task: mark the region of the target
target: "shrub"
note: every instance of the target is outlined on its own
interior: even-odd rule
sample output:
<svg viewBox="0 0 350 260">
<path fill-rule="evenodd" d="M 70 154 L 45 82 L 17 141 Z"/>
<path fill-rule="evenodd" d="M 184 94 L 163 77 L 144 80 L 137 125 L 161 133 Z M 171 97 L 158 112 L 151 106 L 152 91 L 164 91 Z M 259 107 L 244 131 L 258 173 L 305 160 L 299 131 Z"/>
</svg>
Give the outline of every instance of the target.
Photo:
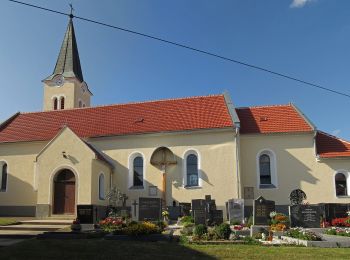
<svg viewBox="0 0 350 260">
<path fill-rule="evenodd" d="M 223 239 L 228 240 L 232 231 L 231 230 L 230 225 L 226 223 L 224 223 L 220 224 L 221 225 L 215 227 L 215 231 L 220 239 Z"/>
<path fill-rule="evenodd" d="M 207 227 L 204 225 L 200 224 L 196 226 L 195 225 L 193 232 L 193 233 L 196 237 L 200 238 L 205 234 L 207 233 Z"/>
<path fill-rule="evenodd" d="M 155 234 L 160 233 L 160 229 L 156 224 L 149 222 L 140 222 L 142 223 L 131 224 L 127 227 L 124 229 L 124 233 L 131 236 L 137 236 L 142 235 Z"/>
<path fill-rule="evenodd" d="M 237 220 L 231 220 L 230 223 L 232 225 L 241 225 L 241 222 Z"/>
<path fill-rule="evenodd" d="M 249 227 L 251 227 L 253 224 L 253 216 L 250 216 L 248 219 L 246 226 Z"/>
<path fill-rule="evenodd" d="M 183 216 L 180 221 L 182 224 L 189 223 L 194 223 L 194 220 L 192 216 Z"/>
<path fill-rule="evenodd" d="M 161 231 L 165 231 L 164 230 L 167 226 L 167 224 L 163 221 L 158 221 L 156 225 L 158 226 Z"/>
</svg>

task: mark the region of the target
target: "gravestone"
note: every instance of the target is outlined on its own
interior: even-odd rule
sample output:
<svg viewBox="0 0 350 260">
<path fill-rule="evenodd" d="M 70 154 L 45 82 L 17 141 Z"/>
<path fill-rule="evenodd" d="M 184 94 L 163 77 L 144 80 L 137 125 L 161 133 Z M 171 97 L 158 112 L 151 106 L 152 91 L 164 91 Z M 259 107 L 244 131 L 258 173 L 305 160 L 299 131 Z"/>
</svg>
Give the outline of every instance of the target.
<svg viewBox="0 0 350 260">
<path fill-rule="evenodd" d="M 168 205 L 167 210 L 169 213 L 169 219 L 172 220 L 178 220 L 178 219 L 181 215 L 181 207 L 179 206 L 169 206 Z"/>
<path fill-rule="evenodd" d="M 260 197 L 255 200 L 254 199 L 253 210 L 253 225 L 267 225 L 269 224 L 270 216 L 270 212 L 275 211 L 275 202 L 270 200 L 265 200 L 261 195 Z"/>
<path fill-rule="evenodd" d="M 191 212 L 191 203 L 179 203 L 179 205 L 181 209 L 181 216 L 189 216 L 191 215 L 190 210 Z"/>
<path fill-rule="evenodd" d="M 161 219 L 161 211 L 162 207 L 160 198 L 144 198 L 140 197 L 139 200 L 139 220 L 141 221 L 145 220 L 152 221 L 157 221 Z"/>
<path fill-rule="evenodd" d="M 223 222 L 223 211 L 221 210 L 217 210 L 215 200 L 212 199 L 210 195 L 206 195 L 204 199 L 196 199 L 192 200 L 192 215 L 194 219 L 196 225 L 198 224 L 211 225 L 215 224 L 219 224 Z"/>
<path fill-rule="evenodd" d="M 219 225 L 223 223 L 223 211 L 221 210 L 215 210 L 211 211 L 211 224 L 215 225 Z"/>
<path fill-rule="evenodd" d="M 77 205 L 77 217 L 79 220 L 81 224 L 94 224 L 96 221 L 96 210 L 94 206 L 92 205 Z"/>
<path fill-rule="evenodd" d="M 317 205 L 294 205 L 289 207 L 289 211 L 291 227 L 295 227 L 314 228 L 320 228 L 321 214 L 322 209 L 321 206 Z"/>
<path fill-rule="evenodd" d="M 243 223 L 244 219 L 244 199 L 231 199 L 227 202 L 227 206 L 228 218 L 230 222 L 230 223 L 235 222 Z"/>
<path fill-rule="evenodd" d="M 206 213 L 205 209 L 196 209 L 191 212 L 193 212 L 193 216 L 195 225 L 204 224 L 202 225 L 207 225 L 207 222 Z"/>
<path fill-rule="evenodd" d="M 346 204 L 330 203 L 326 203 L 328 204 L 324 204 L 324 212 L 326 221 L 330 222 L 335 218 L 344 218 L 348 216 L 346 212 L 350 211 L 350 204 Z"/>
</svg>

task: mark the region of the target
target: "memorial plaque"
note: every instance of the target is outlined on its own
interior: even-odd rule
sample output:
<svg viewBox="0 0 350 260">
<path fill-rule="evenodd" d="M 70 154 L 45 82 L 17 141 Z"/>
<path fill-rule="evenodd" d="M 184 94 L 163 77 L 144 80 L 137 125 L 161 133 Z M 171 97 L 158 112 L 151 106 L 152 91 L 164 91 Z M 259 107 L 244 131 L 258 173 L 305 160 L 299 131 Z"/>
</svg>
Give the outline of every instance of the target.
<svg viewBox="0 0 350 260">
<path fill-rule="evenodd" d="M 152 221 L 157 221 L 161 219 L 161 199 L 159 198 L 139 198 L 139 220 L 141 221 L 145 220 Z"/>
<path fill-rule="evenodd" d="M 211 224 L 215 225 L 219 225 L 223 223 L 223 211 L 221 210 L 215 210 L 211 211 L 211 222 L 212 222 Z"/>
<path fill-rule="evenodd" d="M 266 200 L 261 196 L 254 201 L 253 210 L 253 224 L 256 225 L 267 225 L 270 223 L 268 223 L 270 219 L 270 212 L 275 211 L 275 203 L 274 201 Z"/>
<path fill-rule="evenodd" d="M 244 187 L 244 199 L 254 199 L 254 187 Z"/>
<path fill-rule="evenodd" d="M 205 209 L 196 209 L 194 210 L 193 211 L 193 216 L 195 225 L 197 225 L 201 224 L 205 225 L 207 224 L 206 221 L 206 214 Z"/>
<path fill-rule="evenodd" d="M 229 218 L 230 223 L 235 222 L 243 223 L 244 217 L 244 199 L 230 199 L 227 204 L 228 220 Z"/>
<path fill-rule="evenodd" d="M 169 206 L 168 205 L 167 210 L 169 213 L 169 219 L 172 220 L 178 220 L 178 219 L 181 215 L 181 207 L 179 206 Z"/>
<path fill-rule="evenodd" d="M 321 207 L 318 205 L 294 205 L 289 207 L 291 227 L 295 227 L 314 228 L 320 228 L 321 214 Z"/>
<path fill-rule="evenodd" d="M 81 224 L 93 224 L 95 223 L 95 219 L 96 213 L 93 205 L 77 205 L 77 217 L 79 220 Z"/>
<path fill-rule="evenodd" d="M 189 216 L 191 215 L 190 210 L 191 212 L 191 203 L 179 203 L 179 205 L 181 208 L 181 215 L 184 216 Z"/>
</svg>

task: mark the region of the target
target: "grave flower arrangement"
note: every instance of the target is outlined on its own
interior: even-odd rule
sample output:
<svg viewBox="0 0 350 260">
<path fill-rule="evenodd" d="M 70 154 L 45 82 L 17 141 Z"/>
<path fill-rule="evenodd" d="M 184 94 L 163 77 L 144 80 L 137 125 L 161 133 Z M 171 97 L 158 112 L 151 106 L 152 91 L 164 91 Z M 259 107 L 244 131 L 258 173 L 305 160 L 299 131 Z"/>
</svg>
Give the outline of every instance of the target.
<svg viewBox="0 0 350 260">
<path fill-rule="evenodd" d="M 273 212 L 270 213 L 271 222 L 271 226 L 270 227 L 271 231 L 284 231 L 288 228 L 289 224 L 289 220 L 287 216 L 284 214 L 273 211 Z"/>
<path fill-rule="evenodd" d="M 333 219 L 331 223 L 333 225 L 331 226 L 340 227 L 350 227 L 350 217 L 345 217 L 347 218 L 337 218 Z"/>
<path fill-rule="evenodd" d="M 334 235 L 350 237 L 350 228 L 345 228 L 333 227 L 328 229 L 323 233 L 330 235 Z"/>
<path fill-rule="evenodd" d="M 112 232 L 117 233 L 122 232 L 122 230 L 125 226 L 126 228 L 126 221 L 122 219 L 124 218 L 118 217 L 107 217 L 107 218 L 99 222 L 100 226 L 101 229 L 106 232 Z"/>
<path fill-rule="evenodd" d="M 320 236 L 313 232 L 307 229 L 301 228 L 302 227 L 298 227 L 294 228 L 291 228 L 291 229 L 287 231 L 286 235 L 290 237 L 299 239 L 303 240 L 314 241 L 321 241 L 322 239 Z"/>
</svg>

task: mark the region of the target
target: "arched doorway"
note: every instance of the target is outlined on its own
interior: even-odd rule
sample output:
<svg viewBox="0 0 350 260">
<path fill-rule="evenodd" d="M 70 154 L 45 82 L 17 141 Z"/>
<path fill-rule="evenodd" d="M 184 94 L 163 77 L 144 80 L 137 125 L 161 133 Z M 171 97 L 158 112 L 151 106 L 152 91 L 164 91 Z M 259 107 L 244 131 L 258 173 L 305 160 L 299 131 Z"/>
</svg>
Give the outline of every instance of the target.
<svg viewBox="0 0 350 260">
<path fill-rule="evenodd" d="M 54 179 L 54 195 L 53 202 L 54 206 L 53 209 L 53 214 L 75 214 L 75 176 L 72 170 L 64 169 L 57 173 Z"/>
</svg>

